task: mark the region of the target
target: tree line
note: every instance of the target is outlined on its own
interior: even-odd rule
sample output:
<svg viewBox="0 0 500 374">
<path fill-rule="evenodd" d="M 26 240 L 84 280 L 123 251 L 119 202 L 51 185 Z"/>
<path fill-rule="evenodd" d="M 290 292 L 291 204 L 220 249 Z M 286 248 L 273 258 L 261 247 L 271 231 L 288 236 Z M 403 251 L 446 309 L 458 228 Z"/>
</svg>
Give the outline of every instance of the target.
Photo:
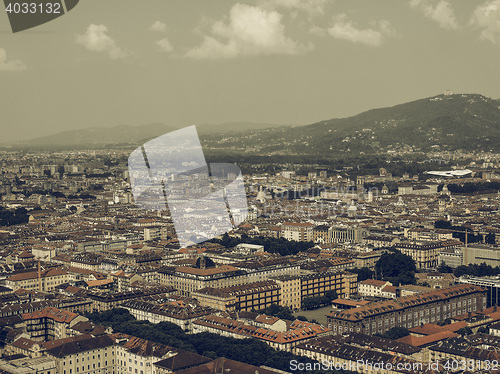
<svg viewBox="0 0 500 374">
<path fill-rule="evenodd" d="M 167 322 L 153 324 L 147 321 L 137 321 L 127 310 L 118 308 L 102 312 L 89 313 L 85 314 L 92 322 L 106 326 L 111 326 L 115 332 L 120 332 L 166 345 L 196 353 L 211 358 L 223 357 L 257 366 L 266 366 L 285 371 L 290 371 L 290 362 L 295 359 L 299 362 L 314 364 L 316 361 L 284 351 L 277 351 L 264 342 L 252 338 L 244 339 L 236 339 L 206 332 L 195 334 L 187 334 L 177 325 Z M 337 371 L 314 371 L 315 374 L 326 374 L 341 373 Z M 303 371 L 304 374 L 313 374 L 313 371 Z"/>
</svg>

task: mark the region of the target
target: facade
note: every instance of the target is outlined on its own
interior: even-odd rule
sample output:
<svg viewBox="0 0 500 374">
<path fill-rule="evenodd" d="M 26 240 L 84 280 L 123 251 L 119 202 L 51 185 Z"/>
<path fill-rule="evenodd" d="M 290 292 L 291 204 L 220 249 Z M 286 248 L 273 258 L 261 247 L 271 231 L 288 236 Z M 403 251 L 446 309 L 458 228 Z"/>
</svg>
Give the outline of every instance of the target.
<svg viewBox="0 0 500 374">
<path fill-rule="evenodd" d="M 405 230 L 405 236 L 409 239 L 415 241 L 434 241 L 453 240 L 453 232 L 449 230 L 439 229 L 434 229 L 434 230 L 423 228 L 414 228 Z"/>
<path fill-rule="evenodd" d="M 500 266 L 500 248 L 485 245 L 477 244 L 472 244 L 462 248 L 463 256 L 463 265 L 478 264 L 485 263 L 493 267 Z"/>
<path fill-rule="evenodd" d="M 193 323 L 194 327 L 194 333 L 205 332 L 210 332 L 219 335 L 236 338 L 237 339 L 254 338 L 263 341 L 275 349 L 284 351 L 293 352 L 295 347 L 300 343 L 318 337 L 331 335 L 332 331 L 324 326 L 316 324 L 297 320 L 287 326 L 286 331 L 279 331 L 264 327 L 255 326 L 242 321 L 213 315 L 209 315 L 199 319 Z"/>
<path fill-rule="evenodd" d="M 211 307 L 222 306 L 219 310 L 230 311 L 255 311 L 262 310 L 273 304 L 280 305 L 280 297 L 281 293 L 280 286 L 274 281 L 259 282 L 219 289 L 211 288 L 205 288 L 193 293 L 192 296 L 197 299 L 200 304 L 204 306 Z"/>
<path fill-rule="evenodd" d="M 312 238 L 315 243 L 326 243 L 324 244 L 331 243 L 332 234 L 331 236 L 331 233 L 332 229 L 331 226 L 325 225 L 318 225 L 320 226 L 315 226 L 313 229 L 313 238 Z"/>
<path fill-rule="evenodd" d="M 379 280 L 368 279 L 358 283 L 358 291 L 361 295 L 365 296 L 378 297 L 382 297 L 382 290 L 387 286 L 392 286 L 391 282 Z"/>
<path fill-rule="evenodd" d="M 351 294 L 357 293 L 358 286 L 357 281 L 357 274 L 353 274 L 346 272 L 339 272 L 335 273 L 331 272 L 323 272 L 319 273 L 314 273 L 300 276 L 301 288 L 301 296 L 302 300 L 307 297 L 324 296 L 327 291 L 335 291 L 340 298 L 349 298 Z"/>
<path fill-rule="evenodd" d="M 408 344 L 403 343 L 388 339 L 354 333 L 349 333 L 342 336 L 326 337 L 309 340 L 298 345 L 294 351 L 298 355 L 310 358 L 326 365 L 331 369 L 370 374 L 384 373 L 385 374 L 416 373 L 437 374 L 438 371 L 427 370 L 426 364 L 421 361 L 421 350 Z M 326 370 L 318 365 L 317 370 Z"/>
<path fill-rule="evenodd" d="M 68 330 L 78 323 L 88 321 L 87 318 L 72 312 L 67 311 L 51 307 L 47 307 L 41 310 L 22 314 L 23 322 L 26 331 L 32 340 L 37 341 L 57 340 L 68 337 Z"/>
<path fill-rule="evenodd" d="M 51 268 L 49 269 L 43 270 L 38 273 L 38 271 L 34 271 L 12 275 L 5 280 L 5 285 L 15 291 L 19 289 L 31 290 L 32 291 L 38 290 L 47 292 L 52 291 L 58 286 L 69 281 L 69 273 L 61 268 Z"/>
<path fill-rule="evenodd" d="M 404 254 L 410 256 L 416 263 L 417 269 L 422 269 L 437 268 L 439 261 L 439 256 L 442 250 L 458 248 L 462 244 L 460 241 L 452 240 L 446 240 L 448 241 L 434 242 L 430 242 L 427 244 L 421 244 L 399 243 L 395 244 L 395 248 L 399 250 Z"/>
<path fill-rule="evenodd" d="M 89 337 L 84 340 L 79 340 L 62 344 L 46 351 L 49 357 L 53 357 L 56 360 L 57 374 L 66 374 L 87 373 L 91 372 L 97 374 L 110 374 L 115 371 L 116 363 L 114 341 L 110 336 L 106 335 L 98 337 Z"/>
<path fill-rule="evenodd" d="M 284 238 L 288 240 L 301 241 L 313 241 L 313 231 L 314 225 L 311 223 L 304 223 L 284 222 L 281 228 L 281 233 Z"/>
<path fill-rule="evenodd" d="M 284 275 L 270 279 L 276 282 L 279 286 L 281 290 L 280 306 L 287 307 L 291 310 L 296 310 L 300 309 L 301 305 L 302 298 L 301 289 L 301 276 L 294 276 Z"/>
<path fill-rule="evenodd" d="M 383 333 L 394 327 L 401 327 L 410 328 L 427 323 L 441 322 L 446 319 L 466 313 L 480 311 L 486 308 L 486 291 L 477 286 L 469 285 L 457 285 L 449 288 L 396 299 L 373 303 L 357 308 L 331 313 L 327 316 L 329 325 L 333 330 L 334 334 L 339 334 L 351 331 L 371 335 L 378 333 Z"/>
<path fill-rule="evenodd" d="M 450 287 L 456 283 L 456 277 L 451 273 L 447 273 L 431 272 L 429 273 L 419 273 L 415 274 L 417 280 L 417 284 L 421 284 L 426 283 L 432 288 L 437 289 L 446 288 Z"/>
<path fill-rule="evenodd" d="M 358 243 L 362 241 L 365 234 L 365 230 L 359 227 L 332 227 L 331 234 L 331 243 L 338 243 L 349 242 Z"/>
<path fill-rule="evenodd" d="M 355 267 L 359 269 L 366 267 L 367 268 L 373 271 L 377 262 L 380 258 L 384 251 L 371 251 L 373 252 L 369 252 L 361 253 L 357 254 L 355 258 L 354 257 L 355 263 Z"/>
<path fill-rule="evenodd" d="M 164 268 L 159 270 L 160 276 L 160 282 L 165 285 L 171 286 L 177 290 L 180 295 L 190 297 L 191 293 L 207 287 L 218 288 L 223 288 L 248 283 L 248 278 L 246 272 L 230 265 L 224 265 L 219 267 L 213 268 L 202 269 L 183 266 L 179 266 L 175 268 Z"/>
</svg>

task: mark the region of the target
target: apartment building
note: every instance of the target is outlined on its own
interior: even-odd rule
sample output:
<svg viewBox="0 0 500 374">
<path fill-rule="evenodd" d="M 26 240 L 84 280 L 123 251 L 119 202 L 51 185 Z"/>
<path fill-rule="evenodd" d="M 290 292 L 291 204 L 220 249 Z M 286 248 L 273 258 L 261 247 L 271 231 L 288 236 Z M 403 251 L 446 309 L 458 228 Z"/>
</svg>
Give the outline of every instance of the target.
<svg viewBox="0 0 500 374">
<path fill-rule="evenodd" d="M 405 230 L 405 237 L 413 241 L 434 241 L 453 240 L 453 232 L 449 230 L 439 229 L 431 229 L 419 227 L 408 229 Z"/>
<path fill-rule="evenodd" d="M 233 266 L 228 265 L 224 265 L 214 268 L 209 268 L 203 269 L 183 266 L 163 268 L 157 271 L 160 275 L 160 282 L 165 285 L 171 286 L 176 289 L 179 294 L 183 296 L 190 296 L 192 292 L 208 287 L 219 288 L 230 287 L 236 285 L 248 283 L 247 273 Z"/>
<path fill-rule="evenodd" d="M 280 302 L 280 306 L 287 307 L 291 310 L 297 310 L 301 308 L 302 295 L 301 286 L 301 277 L 297 275 L 294 276 L 288 275 L 277 276 L 269 279 L 273 281 L 280 287 L 281 293 Z"/>
<path fill-rule="evenodd" d="M 119 306 L 127 301 L 144 297 L 149 296 L 166 294 L 169 295 L 177 291 L 171 287 L 165 286 L 158 286 L 153 288 L 139 290 L 126 292 L 87 292 L 86 297 L 92 301 L 92 311 L 100 312 L 112 309 Z"/>
<path fill-rule="evenodd" d="M 313 241 L 313 234 L 314 224 L 309 223 L 284 222 L 281 228 L 281 236 L 288 240 L 301 241 Z"/>
<path fill-rule="evenodd" d="M 380 250 L 378 251 L 374 251 L 361 253 L 357 254 L 354 258 L 355 262 L 355 267 L 359 269 L 363 268 L 367 268 L 373 271 L 377 262 L 380 258 L 384 251 Z"/>
<path fill-rule="evenodd" d="M 357 274 L 354 274 L 346 272 L 320 272 L 300 276 L 301 290 L 301 299 L 308 297 L 324 296 L 327 291 L 335 291 L 340 298 L 349 298 L 351 294 L 357 293 L 358 286 L 357 279 Z"/>
<path fill-rule="evenodd" d="M 423 269 L 436 268 L 439 263 L 439 256 L 442 251 L 457 248 L 463 244 L 459 241 L 455 240 L 445 240 L 447 241 L 431 242 L 424 244 L 402 243 L 396 243 L 394 247 L 402 253 L 411 257 L 415 261 L 417 269 Z"/>
<path fill-rule="evenodd" d="M 361 295 L 366 296 L 377 297 L 381 297 L 382 291 L 386 286 L 392 286 L 392 283 L 388 281 L 376 280 L 372 279 L 368 279 L 358 283 L 358 291 Z"/>
<path fill-rule="evenodd" d="M 410 328 L 427 323 L 442 322 L 447 318 L 451 318 L 465 313 L 481 311 L 486 307 L 486 291 L 478 286 L 470 285 L 458 285 L 448 288 L 399 298 L 395 300 L 388 300 L 369 304 L 365 306 L 328 314 L 327 318 L 329 326 L 333 329 L 334 334 L 339 334 L 351 331 L 371 335 L 378 333 L 383 333 L 394 327 L 401 327 Z"/>
<path fill-rule="evenodd" d="M 332 330 L 322 325 L 297 320 L 287 326 L 286 331 L 278 331 L 267 328 L 250 325 L 242 321 L 213 315 L 209 315 L 199 319 L 193 323 L 194 329 L 193 333 L 206 332 L 210 332 L 219 335 L 236 338 L 237 339 L 254 338 L 263 341 L 275 349 L 284 351 L 293 352 L 295 347 L 300 343 L 318 337 L 326 336 L 332 334 Z"/>
<path fill-rule="evenodd" d="M 110 374 L 115 372 L 116 363 L 115 350 L 115 340 L 107 335 L 97 337 L 90 336 L 86 339 L 82 339 L 65 343 L 48 350 L 46 352 L 49 357 L 53 357 L 56 361 L 57 373 L 62 374 L 94 373 L 97 374 Z"/>
<path fill-rule="evenodd" d="M 313 339 L 299 344 L 295 349 L 295 354 L 315 360 L 321 363 L 327 363 L 331 369 L 351 371 L 366 374 L 375 374 L 379 373 L 390 374 L 426 373 L 431 374 L 438 373 L 427 369 L 427 363 L 421 362 L 421 349 L 398 341 L 360 334 L 350 332 L 341 336 L 329 336 Z M 371 365 L 364 365 L 359 363 L 371 363 Z"/>
<path fill-rule="evenodd" d="M 25 331 L 30 335 L 30 339 L 37 341 L 57 340 L 68 337 L 68 330 L 78 323 L 88 321 L 88 318 L 72 312 L 51 307 L 47 307 L 40 310 L 22 314 L 23 324 Z"/>
<path fill-rule="evenodd" d="M 205 315 L 212 313 L 212 309 L 208 307 L 201 305 L 179 303 L 159 304 L 143 300 L 138 299 L 134 300 L 130 300 L 120 305 L 120 307 L 126 309 L 138 320 L 146 320 L 152 323 L 169 322 L 177 325 L 187 332 L 192 330 L 192 322 L 197 319 Z"/>
<path fill-rule="evenodd" d="M 281 290 L 279 285 L 273 281 L 263 281 L 219 289 L 211 288 L 206 288 L 192 293 L 192 297 L 197 299 L 200 304 L 209 307 L 220 310 L 229 311 L 244 311 L 261 310 L 266 308 L 273 304 L 279 305 L 281 297 Z"/>
<path fill-rule="evenodd" d="M 265 281 L 272 277 L 284 275 L 289 275 L 293 276 L 301 274 L 301 269 L 300 262 L 292 258 L 287 257 L 283 258 L 277 258 L 255 261 L 249 261 L 237 263 L 233 263 L 232 265 L 246 273 L 246 283 Z"/>
<path fill-rule="evenodd" d="M 330 232 L 331 234 L 331 243 L 342 243 L 346 242 L 357 243 L 361 242 L 366 233 L 365 230 L 359 227 L 347 227 L 333 226 Z"/>
<path fill-rule="evenodd" d="M 67 283 L 69 279 L 69 273 L 61 268 L 51 268 L 49 269 L 41 270 L 40 273 L 37 271 L 33 271 L 15 274 L 9 277 L 5 281 L 5 285 L 14 291 L 21 289 L 32 291 L 38 290 L 47 292 L 52 291 L 58 286 L 64 283 Z"/>
</svg>

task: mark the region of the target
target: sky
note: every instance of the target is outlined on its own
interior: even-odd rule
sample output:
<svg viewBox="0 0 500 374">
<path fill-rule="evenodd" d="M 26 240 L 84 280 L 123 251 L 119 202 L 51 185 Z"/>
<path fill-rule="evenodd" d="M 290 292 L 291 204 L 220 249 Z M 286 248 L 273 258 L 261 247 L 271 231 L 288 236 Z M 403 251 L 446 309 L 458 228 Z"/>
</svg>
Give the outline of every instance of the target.
<svg viewBox="0 0 500 374">
<path fill-rule="evenodd" d="M 144 125 L 155 122 L 183 126 L 241 121 L 280 124 L 309 124 L 332 118 L 348 117 L 369 109 L 390 106 L 451 91 L 455 93 L 479 93 L 491 98 L 500 98 L 500 0 L 257 0 L 253 1 L 203 0 L 82 0 L 72 11 L 53 21 L 29 30 L 12 34 L 4 8 L 0 9 L 0 142 L 8 143 L 75 129 L 124 125 Z"/>
</svg>

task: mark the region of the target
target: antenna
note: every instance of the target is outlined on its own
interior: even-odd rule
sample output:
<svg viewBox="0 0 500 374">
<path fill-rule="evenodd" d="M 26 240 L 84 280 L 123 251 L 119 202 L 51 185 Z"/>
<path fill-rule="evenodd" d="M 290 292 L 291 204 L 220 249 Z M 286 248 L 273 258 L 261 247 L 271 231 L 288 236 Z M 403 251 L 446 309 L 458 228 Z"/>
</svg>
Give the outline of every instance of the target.
<svg viewBox="0 0 500 374">
<path fill-rule="evenodd" d="M 38 287 L 39 291 L 42 291 L 41 276 L 41 269 L 40 258 L 38 261 L 38 272 L 37 276 L 38 280 Z"/>
</svg>

